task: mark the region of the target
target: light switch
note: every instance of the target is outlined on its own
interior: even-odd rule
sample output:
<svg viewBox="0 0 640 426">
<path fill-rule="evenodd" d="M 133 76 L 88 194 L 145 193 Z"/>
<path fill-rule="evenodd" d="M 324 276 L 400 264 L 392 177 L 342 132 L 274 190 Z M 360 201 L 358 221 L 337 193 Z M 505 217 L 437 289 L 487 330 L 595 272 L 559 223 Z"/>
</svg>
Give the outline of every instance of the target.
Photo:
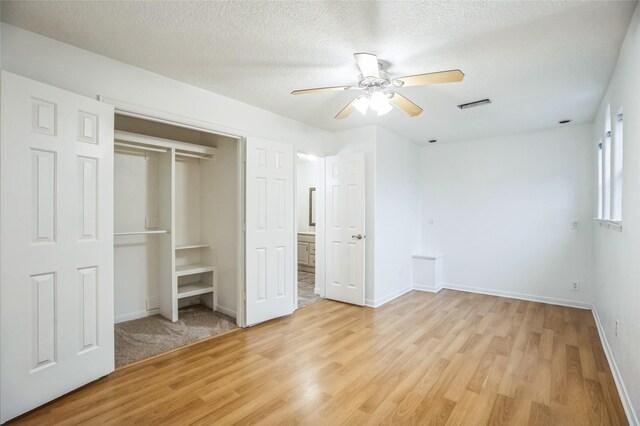
<svg viewBox="0 0 640 426">
<path fill-rule="evenodd" d="M 574 230 L 579 230 L 580 228 L 580 221 L 577 219 L 573 219 L 571 223 L 571 229 Z"/>
</svg>

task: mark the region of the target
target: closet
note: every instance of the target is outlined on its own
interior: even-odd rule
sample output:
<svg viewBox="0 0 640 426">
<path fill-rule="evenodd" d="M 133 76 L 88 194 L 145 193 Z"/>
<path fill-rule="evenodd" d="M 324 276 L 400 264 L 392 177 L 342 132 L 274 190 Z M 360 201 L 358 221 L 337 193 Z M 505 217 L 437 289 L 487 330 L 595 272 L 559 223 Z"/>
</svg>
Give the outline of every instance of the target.
<svg viewBox="0 0 640 426">
<path fill-rule="evenodd" d="M 13 348 L 1 357 L 0 422 L 4 422 L 112 372 L 115 366 L 115 343 L 118 323 L 159 314 L 178 324 L 167 324 L 163 318 L 149 318 L 135 323 L 156 324 L 131 338 L 144 347 L 143 333 L 156 340 L 178 328 L 189 328 L 190 314 L 219 317 L 205 307 L 235 318 L 238 326 L 252 325 L 293 313 L 295 300 L 294 177 L 294 145 L 263 139 L 230 129 L 235 136 L 217 134 L 216 116 L 204 121 L 136 105 L 127 102 L 103 97 L 97 100 L 4 71 L 0 72 L 2 91 L 2 124 L 0 142 L 0 201 L 4 207 L 1 217 L 0 316 L 3 325 L 0 346 Z M 179 308 L 193 304 L 205 305 L 184 310 Z"/>
<path fill-rule="evenodd" d="M 121 322 L 159 313 L 173 322 L 179 320 L 179 307 L 198 303 L 235 317 L 238 282 L 238 207 L 238 173 L 239 143 L 237 139 L 124 116 L 116 115 L 114 145 L 114 208 L 115 322 Z"/>
</svg>

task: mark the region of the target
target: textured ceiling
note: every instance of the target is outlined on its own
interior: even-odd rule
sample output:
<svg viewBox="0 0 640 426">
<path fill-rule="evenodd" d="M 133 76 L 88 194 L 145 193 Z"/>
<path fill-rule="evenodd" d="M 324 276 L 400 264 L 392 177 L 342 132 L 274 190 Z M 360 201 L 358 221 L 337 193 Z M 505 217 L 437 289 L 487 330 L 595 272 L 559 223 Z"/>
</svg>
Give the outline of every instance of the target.
<svg viewBox="0 0 640 426">
<path fill-rule="evenodd" d="M 560 119 L 571 118 L 576 123 L 591 122 L 609 79 L 636 2 L 276 2 L 264 1 L 204 2 L 50 2 L 2 1 L 2 20 L 13 25 L 210 90 L 325 129 L 336 131 L 376 123 L 419 143 L 429 139 L 455 140 L 552 127 Z M 332 117 L 355 96 L 348 92 L 292 96 L 291 89 L 356 83 L 358 73 L 352 54 L 361 51 L 374 53 L 391 64 L 389 72 L 394 76 L 458 68 L 467 74 L 463 83 L 400 89 L 401 93 L 425 108 L 423 114 L 413 119 L 396 110 L 381 118 L 356 114 L 340 122 Z M 488 106 L 461 111 L 455 105 L 488 97 L 494 102 Z"/>
</svg>

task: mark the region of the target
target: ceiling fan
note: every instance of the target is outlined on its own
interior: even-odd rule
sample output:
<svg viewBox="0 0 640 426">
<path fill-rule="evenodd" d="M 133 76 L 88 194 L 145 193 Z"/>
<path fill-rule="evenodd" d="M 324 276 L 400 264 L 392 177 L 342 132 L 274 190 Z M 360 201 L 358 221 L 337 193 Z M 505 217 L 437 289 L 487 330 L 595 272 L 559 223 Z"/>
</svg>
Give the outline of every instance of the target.
<svg viewBox="0 0 640 426">
<path fill-rule="evenodd" d="M 378 61 L 377 56 L 369 53 L 355 53 L 354 56 L 360 72 L 358 86 L 339 86 L 305 89 L 292 91 L 293 95 L 322 92 L 359 90 L 365 92 L 342 109 L 334 118 L 343 119 L 349 116 L 355 109 L 365 115 L 369 107 L 380 116 L 389 112 L 394 106 L 412 117 L 421 114 L 423 109 L 393 89 L 404 87 L 444 83 L 461 82 L 465 75 L 459 70 L 453 70 L 413 75 L 391 79 L 389 74 Z"/>
</svg>

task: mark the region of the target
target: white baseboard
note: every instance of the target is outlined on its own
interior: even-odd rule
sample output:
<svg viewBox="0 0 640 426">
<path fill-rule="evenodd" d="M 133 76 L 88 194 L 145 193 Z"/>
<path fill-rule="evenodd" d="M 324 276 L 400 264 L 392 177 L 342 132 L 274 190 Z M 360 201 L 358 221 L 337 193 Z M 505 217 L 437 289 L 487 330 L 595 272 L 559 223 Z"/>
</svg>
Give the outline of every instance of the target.
<svg viewBox="0 0 640 426">
<path fill-rule="evenodd" d="M 215 310 L 223 314 L 233 318 L 235 319 L 236 317 L 237 316 L 235 311 L 233 310 L 220 305 L 219 305 L 217 306 L 216 306 Z"/>
<path fill-rule="evenodd" d="M 633 408 L 630 397 L 624 384 L 623 380 L 608 342 L 603 325 L 601 322 L 598 312 L 595 306 L 593 306 L 592 311 L 604 351 L 608 361 L 619 395 L 630 425 L 635 426 L 640 425 L 638 417 Z"/>
<path fill-rule="evenodd" d="M 553 298 L 513 292 L 475 287 L 461 285 L 449 283 L 444 283 L 442 287 L 448 289 L 496 296 L 531 301 L 557 305 L 585 309 L 591 309 L 592 305 L 589 303 Z"/>
<path fill-rule="evenodd" d="M 433 287 L 414 285 L 413 287 L 401 290 L 379 299 L 374 300 L 370 299 L 365 299 L 365 306 L 378 307 L 394 299 L 403 295 L 412 290 L 437 293 L 444 288 L 453 290 L 490 295 L 494 296 L 510 298 L 551 304 L 584 309 L 591 309 L 592 305 L 588 303 L 533 295 L 498 290 L 467 286 L 449 283 L 444 283 L 439 287 Z"/>
<path fill-rule="evenodd" d="M 421 291 L 426 292 L 437 293 L 443 288 L 442 286 L 434 287 L 425 286 L 419 285 L 414 285 L 413 288 L 413 290 Z"/>
<path fill-rule="evenodd" d="M 159 308 L 149 310 L 139 311 L 127 314 L 116 316 L 114 319 L 114 323 L 117 324 L 123 322 L 142 318 L 154 315 L 159 314 Z"/>
<path fill-rule="evenodd" d="M 365 299 L 365 306 L 376 308 L 381 306 L 386 303 L 390 302 L 390 301 L 399 297 L 413 290 L 412 286 L 396 291 L 385 296 L 374 300 L 370 299 Z"/>
<path fill-rule="evenodd" d="M 129 321 L 146 317 L 154 315 L 159 314 L 159 309 L 155 309 L 135 312 L 123 315 L 118 316 L 114 318 L 114 323 L 117 324 L 122 322 Z M 236 313 L 234 310 L 218 305 L 215 310 L 233 318 L 236 318 Z M 188 303 L 181 307 L 189 306 L 199 304 L 199 302 L 195 303 Z"/>
</svg>

